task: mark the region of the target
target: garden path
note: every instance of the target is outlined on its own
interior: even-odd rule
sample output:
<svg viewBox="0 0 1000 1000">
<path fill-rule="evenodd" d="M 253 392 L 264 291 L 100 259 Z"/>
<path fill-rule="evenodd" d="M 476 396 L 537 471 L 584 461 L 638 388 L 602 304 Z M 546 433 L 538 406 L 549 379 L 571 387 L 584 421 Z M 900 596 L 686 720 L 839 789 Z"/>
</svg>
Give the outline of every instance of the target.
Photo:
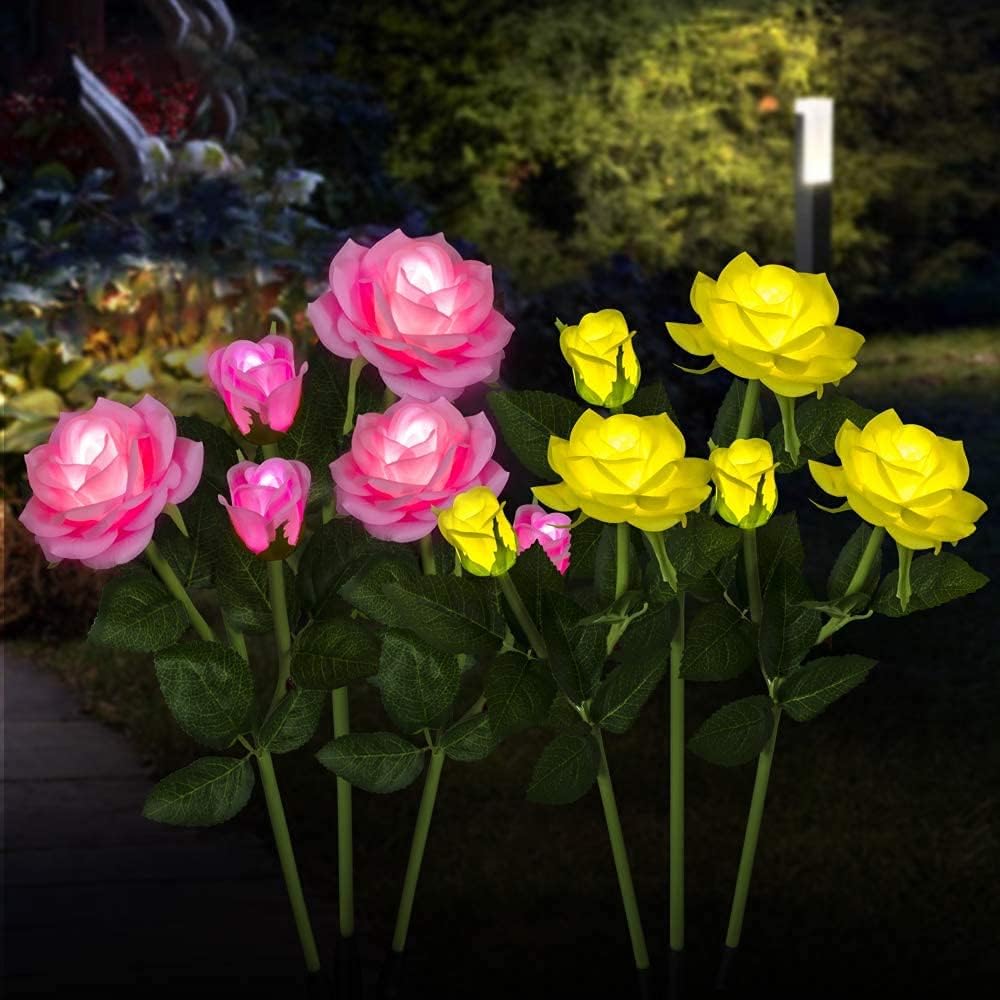
<svg viewBox="0 0 1000 1000">
<path fill-rule="evenodd" d="M 3 875 L 0 898 L 3 921 L 3 975 L 5 995 L 45 993 L 63 987 L 147 987 L 197 984 L 221 990 L 239 986 L 241 997 L 266 991 L 271 996 L 300 966 L 301 960 L 274 854 L 249 831 L 229 828 L 190 830 L 160 826 L 141 817 L 142 803 L 154 781 L 124 736 L 82 716 L 70 692 L 59 681 L 2 646 L 3 665 L 0 692 L 0 833 L 3 847 Z M 335 916 L 312 904 L 315 927 L 335 927 Z"/>
</svg>

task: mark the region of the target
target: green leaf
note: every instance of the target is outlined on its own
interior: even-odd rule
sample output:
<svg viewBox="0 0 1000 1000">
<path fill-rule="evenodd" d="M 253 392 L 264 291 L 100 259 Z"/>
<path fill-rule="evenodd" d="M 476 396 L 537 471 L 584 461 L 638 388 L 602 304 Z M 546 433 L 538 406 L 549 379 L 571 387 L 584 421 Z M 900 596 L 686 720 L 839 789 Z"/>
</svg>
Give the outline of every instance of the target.
<svg viewBox="0 0 1000 1000">
<path fill-rule="evenodd" d="M 739 677 L 755 660 L 755 648 L 752 627 L 737 609 L 726 603 L 709 604 L 699 611 L 688 628 L 680 673 L 683 678 L 698 681 L 724 681 Z"/>
<path fill-rule="evenodd" d="M 408 634 L 391 630 L 384 637 L 378 675 L 384 707 L 395 723 L 405 732 L 411 733 L 433 725 L 451 708 L 459 689 L 461 671 L 455 656 L 441 652 Z"/>
<path fill-rule="evenodd" d="M 265 633 L 271 630 L 273 623 L 270 602 L 266 563 L 247 549 L 229 525 L 220 542 L 215 577 L 218 599 L 227 620 L 238 631 L 249 634 Z"/>
<path fill-rule="evenodd" d="M 543 724 L 556 693 L 556 688 L 543 664 L 517 654 L 507 654 L 496 659 L 486 676 L 485 687 L 488 709 L 487 715 L 496 740 L 500 741 L 515 733 L 532 726 Z"/>
<path fill-rule="evenodd" d="M 351 734 L 340 737 L 326 744 L 316 755 L 322 765 L 353 785 L 369 792 L 389 793 L 410 785 L 423 770 L 423 751 L 402 737 L 387 731 L 365 734 Z"/>
<path fill-rule="evenodd" d="M 606 606 L 614 602 L 617 583 L 617 526 L 605 525 L 597 550 L 594 575 L 594 584 L 600 601 Z M 639 587 L 639 567 L 638 552 L 635 546 L 637 532 L 633 529 L 629 531 L 629 580 L 626 586 L 626 590 Z"/>
<path fill-rule="evenodd" d="M 98 613 L 88 635 L 90 641 L 100 645 L 138 652 L 155 652 L 176 642 L 188 627 L 189 621 L 183 606 L 166 589 L 160 582 L 145 571 L 135 568 L 111 580 L 103 589 Z"/>
<path fill-rule="evenodd" d="M 757 540 L 760 582 L 762 595 L 766 594 L 776 571 L 783 563 L 795 570 L 801 570 L 804 562 L 804 551 L 795 512 L 773 517 L 761 528 L 757 530 Z"/>
<path fill-rule="evenodd" d="M 441 741 L 441 748 L 449 759 L 465 762 L 479 761 L 489 755 L 497 744 L 487 714 L 479 713 L 471 718 L 453 725 L 444 735 Z"/>
<path fill-rule="evenodd" d="M 563 592 L 565 588 L 564 578 L 555 567 L 540 545 L 536 543 L 519 555 L 509 573 L 532 618 L 537 623 L 543 619 L 542 597 L 547 592 Z"/>
<path fill-rule="evenodd" d="M 753 760 L 765 747 L 770 737 L 774 722 L 772 703 L 767 696 L 759 695 L 738 700 L 722 707 L 707 719 L 690 739 L 688 745 L 691 751 L 709 762 L 724 766 L 737 766 Z"/>
<path fill-rule="evenodd" d="M 797 721 L 803 722 L 814 718 L 835 701 L 863 682 L 876 663 L 875 660 L 856 655 L 846 655 L 819 658 L 802 665 L 778 685 L 776 694 L 779 704 Z"/>
<path fill-rule="evenodd" d="M 155 668 L 160 687 L 169 708 L 181 727 L 196 740 L 210 747 L 221 749 L 229 746 L 242 734 L 250 729 L 250 718 L 254 703 L 253 677 L 246 662 L 232 650 L 218 643 L 204 642 L 191 642 L 174 646 L 160 652 L 155 658 Z"/>
<path fill-rule="evenodd" d="M 423 578 L 416 570 L 416 564 L 393 558 L 375 558 L 363 562 L 339 588 L 339 595 L 352 606 L 374 621 L 391 627 L 403 624 L 403 617 L 397 603 L 386 592 L 386 587 L 391 584 L 401 584 L 411 588 L 416 587 Z"/>
<path fill-rule="evenodd" d="M 796 409 L 795 419 L 801 447 L 798 462 L 793 464 L 784 446 L 784 432 L 780 424 L 771 429 L 767 436 L 779 466 L 777 472 L 789 472 L 802 467 L 808 459 L 818 459 L 833 453 L 836 436 L 846 419 L 850 420 L 861 429 L 874 416 L 874 412 L 863 407 L 847 397 L 842 395 L 833 386 L 827 386 L 822 398 L 811 397 L 799 403 Z"/>
<path fill-rule="evenodd" d="M 254 772 L 248 758 L 216 757 L 205 757 L 169 775 L 157 784 L 146 799 L 143 810 L 143 817 L 161 823 L 183 826 L 211 826 L 227 821 L 240 812 L 248 802 L 255 783 Z"/>
<path fill-rule="evenodd" d="M 453 576 L 410 577 L 384 586 L 384 592 L 397 607 L 401 624 L 442 652 L 475 654 L 493 652 L 502 646 L 505 634 L 504 622 L 497 603 L 495 585 L 491 579 L 458 578 Z"/>
<path fill-rule="evenodd" d="M 564 732 L 559 734 L 547 745 L 535 766 L 528 789 L 527 798 L 533 802 L 555 805 L 572 803 L 581 797 L 594 784 L 600 764 L 600 750 L 594 737 L 589 733 Z"/>
<path fill-rule="evenodd" d="M 572 541 L 570 566 L 567 572 L 568 579 L 572 581 L 583 580 L 590 581 L 595 572 L 597 551 L 603 534 L 604 523 L 588 518 L 572 529 L 571 534 Z"/>
<path fill-rule="evenodd" d="M 273 753 L 284 753 L 300 748 L 311 739 L 316 731 L 322 711 L 327 702 L 326 692 L 317 690 L 307 690 L 297 687 L 289 691 L 269 716 L 262 727 L 258 741 L 261 748 Z"/>
<path fill-rule="evenodd" d="M 746 383 L 743 379 L 733 378 L 715 419 L 711 435 L 711 439 L 717 447 L 728 447 L 736 438 L 746 391 Z M 763 437 L 763 423 L 759 401 L 751 425 L 750 437 Z"/>
<path fill-rule="evenodd" d="M 332 596 L 334 607 L 339 600 L 338 591 L 355 570 L 360 562 L 369 555 L 366 532 L 355 519 L 336 517 L 316 530 L 305 546 L 297 570 L 296 579 L 303 606 L 316 617 L 326 617 L 318 613 Z"/>
<path fill-rule="evenodd" d="M 362 622 L 348 617 L 337 619 L 313 622 L 297 636 L 292 653 L 291 673 L 296 685 L 306 689 L 330 691 L 376 673 L 379 667 L 379 650 L 377 638 Z"/>
<path fill-rule="evenodd" d="M 210 486 L 214 494 L 221 494 L 229 498 L 227 471 L 239 461 L 237 443 L 221 428 L 199 416 L 178 416 L 176 420 L 178 436 L 188 438 L 203 443 L 205 455 L 201 483 Z"/>
<path fill-rule="evenodd" d="M 586 731 L 586 725 L 583 721 L 579 712 L 565 696 L 557 692 L 554 697 L 543 724 L 545 728 L 557 732 L 565 732 L 572 731 L 577 732 Z"/>
<path fill-rule="evenodd" d="M 530 390 L 526 391 L 492 391 L 487 396 L 487 403 L 498 423 L 505 442 L 525 468 L 536 476 L 551 479 L 553 475 L 547 460 L 548 440 L 552 435 L 568 439 L 571 429 L 583 412 L 580 406 L 561 396 L 545 392 Z"/>
<path fill-rule="evenodd" d="M 770 584 L 764 596 L 759 633 L 759 648 L 762 661 L 768 676 L 773 677 L 786 673 L 798 664 L 815 643 L 822 621 L 820 613 L 814 609 L 802 605 L 810 596 L 799 571 L 786 562 L 780 562 L 774 572 Z"/>
<path fill-rule="evenodd" d="M 900 617 L 906 614 L 935 607 L 976 592 L 989 582 L 988 578 L 974 569 L 960 557 L 950 553 L 943 552 L 936 555 L 928 554 L 913 560 L 910 573 L 911 595 L 906 611 L 902 609 L 896 594 L 898 579 L 898 570 L 892 572 L 882 581 L 872 606 L 876 612 L 891 617 Z"/>
<path fill-rule="evenodd" d="M 850 582 L 860 563 L 861 557 L 870 539 L 873 529 L 869 524 L 862 522 L 840 552 L 828 579 L 827 590 L 829 596 L 834 602 L 845 596 Z M 882 553 L 880 545 L 870 571 L 861 592 L 869 595 L 873 594 L 877 586 L 881 570 Z"/>
<path fill-rule="evenodd" d="M 641 416 L 651 416 L 666 413 L 674 423 L 678 423 L 677 417 L 665 388 L 659 379 L 648 383 L 639 389 L 630 401 L 623 406 L 624 412 Z"/>
<path fill-rule="evenodd" d="M 212 584 L 212 565 L 207 556 L 207 552 L 200 547 L 197 536 L 193 537 L 185 536 L 169 518 L 161 518 L 156 530 L 155 541 L 161 555 L 176 575 L 185 590 L 210 588 Z M 220 505 L 216 504 L 220 512 L 225 516 Z"/>
<path fill-rule="evenodd" d="M 664 676 L 668 662 L 668 656 L 666 652 L 657 659 L 637 660 L 626 659 L 605 678 L 596 691 L 590 711 L 590 717 L 608 731 L 622 734 L 635 722 L 642 708 Z"/>
<path fill-rule="evenodd" d="M 676 525 L 664 533 L 664 542 L 668 556 L 675 567 L 682 588 L 702 579 L 719 563 L 733 552 L 741 541 L 740 529 L 720 523 L 706 513 L 696 513 L 688 514 L 687 526 Z"/>
<path fill-rule="evenodd" d="M 580 704 L 591 696 L 599 680 L 606 653 L 604 629 L 595 626 L 576 628 L 587 613 L 568 596 L 547 592 L 543 598 L 542 632 L 547 646 L 549 666 L 558 685 L 575 704 Z"/>
</svg>

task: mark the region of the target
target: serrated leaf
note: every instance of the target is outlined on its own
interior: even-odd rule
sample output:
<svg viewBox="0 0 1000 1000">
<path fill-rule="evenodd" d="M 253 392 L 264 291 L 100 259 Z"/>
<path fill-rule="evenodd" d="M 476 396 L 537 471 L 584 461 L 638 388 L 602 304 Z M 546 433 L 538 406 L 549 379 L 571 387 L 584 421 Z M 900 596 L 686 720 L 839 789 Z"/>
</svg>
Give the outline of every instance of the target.
<svg viewBox="0 0 1000 1000">
<path fill-rule="evenodd" d="M 401 625 L 403 621 L 401 612 L 395 601 L 387 595 L 385 588 L 390 584 L 405 584 L 414 588 L 423 577 L 416 571 L 416 564 L 394 558 L 375 558 L 361 563 L 339 589 L 339 594 L 347 603 L 356 608 L 372 620 L 391 627 Z"/>
<path fill-rule="evenodd" d="M 746 383 L 743 379 L 733 378 L 714 421 L 711 439 L 717 447 L 728 447 L 736 438 L 746 392 Z M 763 437 L 763 422 L 758 401 L 752 422 L 749 437 Z"/>
<path fill-rule="evenodd" d="M 542 597 L 545 592 L 551 591 L 562 593 L 565 589 L 564 579 L 540 546 L 536 543 L 520 554 L 509 572 L 517 590 L 525 604 L 533 621 L 537 623 L 543 618 Z"/>
<path fill-rule="evenodd" d="M 160 554 L 171 568 L 185 590 L 208 588 L 212 586 L 212 565 L 199 545 L 197 536 L 189 537 L 182 534 L 175 524 L 167 518 L 162 518 L 156 529 L 155 541 Z"/>
<path fill-rule="evenodd" d="M 487 714 L 480 713 L 471 718 L 453 725 L 442 737 L 440 745 L 446 756 L 450 759 L 465 762 L 478 761 L 488 756 L 497 745 Z"/>
<path fill-rule="evenodd" d="M 873 659 L 855 655 L 818 658 L 802 665 L 777 686 L 777 701 L 796 720 L 802 722 L 814 718 L 835 701 L 863 682 L 876 663 Z"/>
<path fill-rule="evenodd" d="M 626 660 L 605 678 L 596 691 L 590 710 L 590 717 L 608 731 L 622 734 L 635 722 L 642 708 L 664 676 L 669 658 L 665 655 L 658 660 L 634 661 Z"/>
<path fill-rule="evenodd" d="M 855 531 L 839 554 L 828 579 L 827 589 L 829 597 L 834 601 L 838 601 L 845 596 L 850 582 L 861 561 L 861 557 L 870 539 L 873 530 L 872 526 L 863 522 Z M 882 553 L 880 545 L 867 578 L 861 589 L 861 593 L 871 595 L 876 589 L 881 571 Z"/>
<path fill-rule="evenodd" d="M 579 628 L 578 624 L 587 613 L 569 597 L 551 592 L 543 596 L 542 632 L 547 646 L 549 667 L 557 684 L 575 704 L 580 704 L 592 695 L 599 680 L 606 653 L 604 629 L 594 626 Z"/>
<path fill-rule="evenodd" d="M 588 518 L 571 530 L 571 559 L 567 577 L 570 581 L 583 580 L 591 580 L 595 571 L 597 550 L 603 533 L 604 523 Z"/>
<path fill-rule="evenodd" d="M 547 455 L 549 439 L 552 435 L 567 439 L 574 424 L 584 411 L 575 403 L 561 396 L 545 392 L 530 390 L 526 391 L 494 391 L 487 394 L 487 403 L 498 423 L 504 441 L 529 472 L 549 480 L 554 475 L 548 464 Z"/>
<path fill-rule="evenodd" d="M 678 423 L 677 416 L 664 386 L 660 381 L 656 380 L 648 383 L 639 389 L 630 401 L 623 406 L 624 412 L 640 416 L 648 416 L 666 413 L 674 423 Z"/>
<path fill-rule="evenodd" d="M 898 569 L 891 572 L 882 582 L 873 603 L 875 612 L 892 617 L 897 617 L 938 606 L 976 592 L 989 582 L 988 578 L 974 569 L 960 557 L 950 553 L 942 552 L 937 555 L 929 554 L 913 559 L 910 572 L 911 594 L 907 609 L 903 610 L 896 595 L 898 580 Z"/>
<path fill-rule="evenodd" d="M 383 591 L 398 609 L 400 624 L 434 647 L 444 652 L 473 654 L 494 652 L 502 646 L 505 634 L 504 622 L 497 603 L 495 585 L 490 578 L 475 579 L 446 576 L 408 578 L 384 586 Z"/>
<path fill-rule="evenodd" d="M 600 752 L 597 742 L 590 733 L 562 732 L 547 745 L 535 766 L 527 792 L 528 799 L 533 802 L 555 805 L 568 804 L 577 800 L 591 787 L 596 779 L 600 763 Z"/>
<path fill-rule="evenodd" d="M 796 570 L 801 570 L 805 556 L 796 514 L 794 512 L 773 517 L 756 532 L 759 567 L 759 578 L 762 595 L 766 594 L 775 573 L 780 565 L 785 564 Z"/>
<path fill-rule="evenodd" d="M 183 606 L 173 597 L 159 581 L 144 571 L 135 568 L 110 581 L 103 589 L 98 613 L 88 635 L 90 641 L 100 645 L 137 652 L 155 652 L 176 642 L 189 626 L 189 620 Z"/>
<path fill-rule="evenodd" d="M 707 719 L 690 739 L 688 745 L 690 751 L 712 763 L 724 766 L 737 766 L 753 760 L 765 747 L 770 737 L 774 722 L 772 703 L 768 697 L 760 695 L 738 700 L 722 707 Z"/>
<path fill-rule="evenodd" d="M 730 555 L 741 542 L 740 529 L 720 523 L 706 513 L 696 513 L 688 514 L 687 526 L 677 525 L 665 532 L 663 536 L 667 553 L 676 570 L 682 588 L 703 578 L 722 560 Z"/>
<path fill-rule="evenodd" d="M 266 567 L 264 561 L 249 551 L 229 525 L 219 545 L 215 576 L 218 599 L 226 618 L 235 629 L 246 634 L 256 634 L 270 631 L 273 624 Z"/>
<path fill-rule="evenodd" d="M 339 589 L 350 577 L 360 562 L 368 556 L 367 534 L 355 519 L 337 517 L 318 528 L 308 541 L 302 554 L 297 569 L 296 579 L 303 606 L 314 616 L 332 594 L 337 599 Z"/>
<path fill-rule="evenodd" d="M 394 722 L 405 732 L 411 733 L 432 725 L 452 706 L 459 689 L 461 670 L 454 655 L 443 653 L 411 635 L 391 629 L 384 637 L 378 673 L 383 705 Z"/>
<path fill-rule="evenodd" d="M 786 673 L 798 664 L 815 643 L 822 621 L 820 612 L 802 605 L 810 596 L 799 571 L 785 562 L 779 562 L 771 578 L 771 584 L 764 594 L 758 640 L 761 659 L 767 673 L 771 678 Z"/>
<path fill-rule="evenodd" d="M 362 622 L 346 617 L 337 619 L 313 622 L 296 637 L 292 653 L 291 675 L 297 685 L 305 689 L 329 691 L 377 673 L 379 662 L 379 646 L 376 636 Z"/>
<path fill-rule="evenodd" d="M 740 676 L 755 660 L 755 648 L 752 627 L 737 609 L 726 603 L 709 604 L 698 612 L 688 627 L 680 673 L 683 678 L 698 681 L 726 681 Z"/>
<path fill-rule="evenodd" d="M 213 493 L 230 496 L 226 472 L 239 461 L 237 443 L 221 428 L 198 416 L 180 416 L 176 418 L 177 435 L 201 442 L 204 446 L 204 462 L 201 483 L 210 486 Z"/>
<path fill-rule="evenodd" d="M 517 654 L 509 654 L 497 658 L 485 678 L 485 688 L 488 710 L 487 716 L 496 740 L 500 741 L 519 731 L 544 722 L 556 692 L 556 687 L 544 665 Z"/>
<path fill-rule="evenodd" d="M 326 744 L 316 755 L 322 765 L 358 788 L 374 793 L 388 793 L 409 786 L 423 770 L 424 751 L 402 737 L 388 732 L 350 734 L 340 737 Z"/>
<path fill-rule="evenodd" d="M 324 705 L 327 701 L 326 692 L 317 690 L 306 690 L 296 687 L 289 691 L 269 716 L 262 727 L 258 741 L 261 748 L 273 753 L 285 753 L 302 747 L 315 734 Z"/>
<path fill-rule="evenodd" d="M 183 729 L 196 740 L 208 746 L 219 749 L 227 747 L 250 728 L 250 718 L 254 703 L 253 677 L 246 662 L 229 648 L 213 642 L 191 642 L 173 646 L 157 654 L 154 662 L 159 685 L 172 714 Z"/>
<path fill-rule="evenodd" d="M 205 757 L 165 777 L 151 791 L 144 804 L 143 817 L 157 822 L 182 826 L 211 826 L 227 821 L 241 811 L 247 803 L 255 783 L 254 771 L 248 759 L 225 757 Z"/>
</svg>

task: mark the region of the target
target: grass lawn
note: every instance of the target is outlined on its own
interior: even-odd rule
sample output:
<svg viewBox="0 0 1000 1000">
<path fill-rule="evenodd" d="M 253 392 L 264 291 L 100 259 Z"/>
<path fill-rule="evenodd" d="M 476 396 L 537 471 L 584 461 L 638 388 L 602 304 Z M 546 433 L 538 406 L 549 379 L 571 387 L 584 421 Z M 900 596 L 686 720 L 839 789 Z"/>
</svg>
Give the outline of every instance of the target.
<svg viewBox="0 0 1000 1000">
<path fill-rule="evenodd" d="M 881 662 L 866 683 L 811 724 L 783 721 L 735 985 L 765 982 L 778 994 L 818 982 L 826 989 L 871 983 L 888 993 L 978 984 L 1000 975 L 998 865 L 1000 818 L 1000 658 L 995 584 L 956 604 L 900 620 L 856 623 L 834 636 L 835 649 L 875 656 Z M 543 995 L 628 996 L 631 957 L 596 791 L 562 809 L 525 803 L 522 792 L 546 734 L 529 732 L 481 764 L 446 764 L 412 926 L 411 995 L 457 995 L 474 978 L 479 996 L 499 997 L 544 983 Z M 941 434 L 965 439 L 972 469 L 970 488 L 994 507 L 959 553 L 995 580 L 1000 574 L 1000 528 L 995 510 L 1000 493 L 1000 330 L 972 330 L 915 337 L 877 336 L 865 346 L 862 367 L 842 389 L 875 409 L 895 405 L 904 420 L 926 422 Z M 720 770 L 691 757 L 688 769 L 688 909 L 692 996 L 707 988 L 723 935 L 753 776 L 752 767 Z M 607 743 L 653 961 L 662 965 L 666 951 L 666 693 L 661 687 L 632 731 Z M 91 649 L 76 641 L 54 646 L 23 641 L 33 657 L 64 675 L 98 717 L 125 728 L 160 771 L 183 765 L 195 752 L 165 713 L 149 661 Z M 420 784 L 390 797 L 355 794 L 359 930 L 379 948 L 388 945 Z M 315 764 L 311 751 L 330 735 L 328 719 L 313 745 L 278 762 L 308 893 L 332 896 L 336 890 L 334 779 Z M 857 523 L 851 514 L 833 518 L 810 508 L 806 483 L 794 492 L 811 561 L 806 573 L 823 579 L 833 555 Z M 689 684 L 688 723 L 692 729 L 719 704 L 759 687 L 752 676 L 723 686 Z M 356 730 L 384 728 L 376 691 L 360 685 L 351 697 Z M 238 821 L 268 831 L 262 805 L 257 799 Z"/>
</svg>

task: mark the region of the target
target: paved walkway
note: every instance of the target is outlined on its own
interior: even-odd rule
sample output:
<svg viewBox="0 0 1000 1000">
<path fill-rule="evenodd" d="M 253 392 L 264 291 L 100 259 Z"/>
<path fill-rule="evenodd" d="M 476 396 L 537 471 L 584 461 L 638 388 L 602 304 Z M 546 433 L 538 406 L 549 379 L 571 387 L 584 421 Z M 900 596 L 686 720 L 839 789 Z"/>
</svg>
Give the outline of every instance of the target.
<svg viewBox="0 0 1000 1000">
<path fill-rule="evenodd" d="M 44 993 L 68 986 L 149 987 L 197 983 L 218 989 L 245 983 L 240 996 L 260 990 L 274 997 L 276 985 L 292 982 L 302 964 L 274 854 L 266 845 L 245 830 L 223 827 L 200 830 L 177 829 L 152 823 L 141 816 L 142 802 L 154 782 L 124 737 L 81 715 L 71 693 L 54 678 L 0 646 L 4 658 L 0 691 L 0 819 L 4 868 L 0 904 L 3 914 L 4 994 Z M 335 916 L 312 904 L 316 932 L 336 927 Z"/>
</svg>

